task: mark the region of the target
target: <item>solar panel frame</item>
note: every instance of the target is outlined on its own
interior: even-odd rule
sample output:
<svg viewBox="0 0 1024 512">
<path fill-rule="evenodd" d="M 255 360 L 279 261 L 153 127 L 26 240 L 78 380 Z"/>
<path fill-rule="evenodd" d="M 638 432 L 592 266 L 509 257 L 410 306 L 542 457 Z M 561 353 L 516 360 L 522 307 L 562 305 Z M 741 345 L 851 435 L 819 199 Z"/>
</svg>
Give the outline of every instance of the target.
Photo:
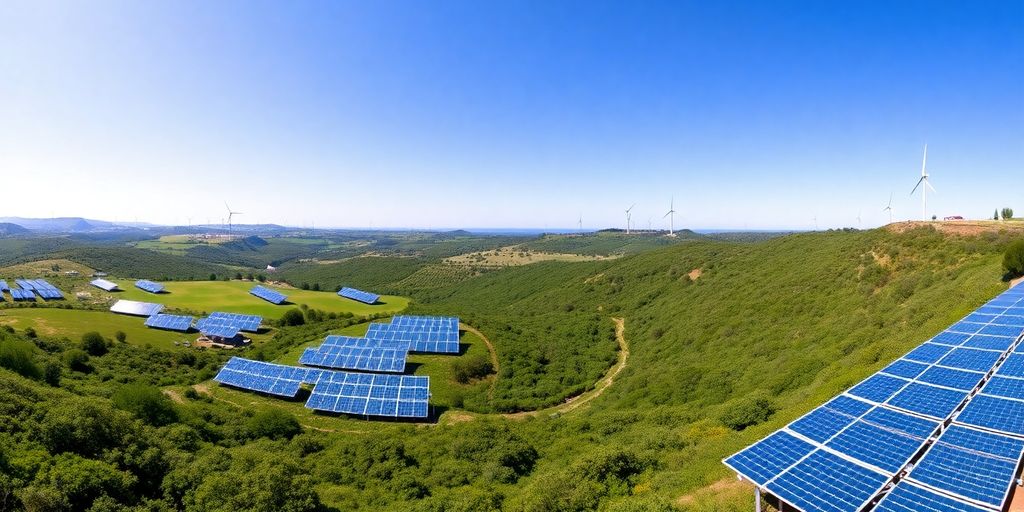
<svg viewBox="0 0 1024 512">
<path fill-rule="evenodd" d="M 983 508 L 936 492 L 907 480 L 902 480 L 883 498 L 873 510 L 877 512 L 992 512 L 987 508 Z"/>
<path fill-rule="evenodd" d="M 778 497 L 802 510 L 843 511 L 858 511 L 886 485 L 890 478 L 884 474 L 854 463 L 828 451 L 818 449 L 766 484 L 765 488 Z M 812 500 L 815 494 L 830 496 L 827 505 Z"/>
</svg>

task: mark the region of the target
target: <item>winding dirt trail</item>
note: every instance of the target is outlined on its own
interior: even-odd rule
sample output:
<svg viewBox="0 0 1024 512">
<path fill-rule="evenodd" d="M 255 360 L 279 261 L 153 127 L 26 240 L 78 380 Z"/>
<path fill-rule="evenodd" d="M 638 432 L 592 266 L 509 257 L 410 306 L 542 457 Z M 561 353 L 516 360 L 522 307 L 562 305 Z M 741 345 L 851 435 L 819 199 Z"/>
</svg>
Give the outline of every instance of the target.
<svg viewBox="0 0 1024 512">
<path fill-rule="evenodd" d="M 460 322 L 460 329 L 475 335 L 483 341 L 487 347 L 492 365 L 494 377 L 491 379 L 491 383 L 488 392 L 488 399 L 493 398 L 494 385 L 500 372 L 499 363 L 495 348 L 492 343 L 482 332 L 475 328 L 466 324 Z"/>
<path fill-rule="evenodd" d="M 615 323 L 615 334 L 619 349 L 617 362 L 595 386 L 594 389 L 573 397 L 561 404 L 543 409 L 515 413 L 501 414 L 501 416 L 510 419 L 517 420 L 544 415 L 564 414 L 584 406 L 598 397 L 609 387 L 613 384 L 615 379 L 625 367 L 630 354 L 629 347 L 624 335 L 624 319 L 614 317 L 610 319 Z"/>
</svg>

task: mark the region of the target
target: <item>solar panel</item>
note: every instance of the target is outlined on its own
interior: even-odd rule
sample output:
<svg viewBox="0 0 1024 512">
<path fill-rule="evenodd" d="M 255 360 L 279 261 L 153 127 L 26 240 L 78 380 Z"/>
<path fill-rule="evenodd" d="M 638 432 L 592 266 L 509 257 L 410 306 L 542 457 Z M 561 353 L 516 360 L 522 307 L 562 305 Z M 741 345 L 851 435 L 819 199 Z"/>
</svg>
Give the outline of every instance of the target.
<svg viewBox="0 0 1024 512">
<path fill-rule="evenodd" d="M 943 331 L 930 340 L 930 342 L 935 343 L 954 346 L 958 346 L 962 344 L 966 341 L 971 338 L 971 334 L 966 334 L 948 331 Z"/>
<path fill-rule="evenodd" d="M 118 300 L 110 309 L 111 312 L 130 315 L 143 316 L 151 316 L 160 312 L 164 306 L 160 304 L 142 302 L 127 300 Z"/>
<path fill-rule="evenodd" d="M 0 280 L 0 292 L 6 291 L 10 291 L 10 287 L 8 284 L 5 280 Z"/>
<path fill-rule="evenodd" d="M 371 323 L 365 337 L 386 342 L 407 344 L 410 351 L 433 353 L 458 353 L 460 349 L 459 340 L 458 317 L 451 317 L 395 316 L 390 324 Z"/>
<path fill-rule="evenodd" d="M 196 323 L 196 328 L 203 334 L 207 336 L 213 336 L 227 339 L 231 339 L 238 335 L 239 331 L 239 327 L 230 325 L 204 321 L 206 319 L 202 319 Z"/>
<path fill-rule="evenodd" d="M 213 312 L 204 319 L 208 322 L 216 324 L 234 326 L 238 328 L 238 330 L 250 332 L 258 332 L 260 326 L 262 322 L 262 316 L 220 312 Z"/>
<path fill-rule="evenodd" d="M 827 404 L 814 410 L 790 424 L 788 429 L 819 443 L 824 443 L 855 421 L 873 406 L 863 402 L 859 402 L 853 399 L 840 396 L 837 400 L 842 398 L 862 404 L 866 408 L 861 411 L 851 412 L 831 407 Z"/>
<path fill-rule="evenodd" d="M 918 383 L 912 383 L 905 389 L 890 399 L 887 403 L 904 410 L 942 419 L 946 418 L 953 413 L 968 395 L 968 392 L 944 388 Z"/>
<path fill-rule="evenodd" d="M 895 473 L 923 446 L 927 439 L 939 426 L 937 422 L 882 408 L 876 408 L 832 439 L 824 446 L 891 473 Z"/>
<path fill-rule="evenodd" d="M 883 403 L 911 382 L 905 379 L 878 374 L 875 374 L 851 389 L 848 393 L 878 403 Z"/>
<path fill-rule="evenodd" d="M 163 292 L 165 288 L 162 284 L 157 283 L 147 280 L 138 280 L 134 283 L 136 287 L 145 291 L 156 294 Z"/>
<path fill-rule="evenodd" d="M 35 301 L 35 294 L 30 290 L 24 290 L 20 288 L 14 287 L 9 290 L 13 300 L 16 301 Z"/>
<path fill-rule="evenodd" d="M 882 370 L 882 372 L 891 375 L 911 379 L 915 378 L 922 373 L 928 368 L 928 364 L 919 363 L 907 360 L 899 359 Z"/>
<path fill-rule="evenodd" d="M 951 351 L 953 347 L 931 343 L 924 343 L 907 354 L 904 359 L 930 364 L 935 363 Z"/>
<path fill-rule="evenodd" d="M 110 281 L 103 279 L 99 278 L 90 282 L 91 285 L 102 289 L 109 292 L 113 291 L 118 289 L 118 285 Z"/>
<path fill-rule="evenodd" d="M 985 374 L 978 372 L 948 368 L 937 366 L 933 366 L 916 379 L 920 382 L 933 384 L 948 387 L 965 391 L 969 391 L 975 388 L 985 376 Z"/>
<path fill-rule="evenodd" d="M 973 334 L 979 332 L 984 326 L 984 324 L 964 321 L 961 321 L 954 324 L 947 329 L 949 331 L 962 333 L 969 334 Z"/>
<path fill-rule="evenodd" d="M 15 281 L 18 286 L 24 290 L 35 290 L 34 283 L 28 280 L 20 279 L 16 279 Z"/>
<path fill-rule="evenodd" d="M 976 334 L 968 341 L 963 345 L 964 347 L 994 350 L 1001 352 L 1005 351 L 1012 345 L 1015 340 L 1009 337 L 980 334 Z"/>
<path fill-rule="evenodd" d="M 298 362 L 306 365 L 356 370 L 390 372 L 401 372 L 405 370 L 407 349 L 383 348 L 361 348 L 349 346 L 336 346 L 322 346 L 318 348 L 306 348 Z"/>
<path fill-rule="evenodd" d="M 232 357 L 214 378 L 216 382 L 236 387 L 286 397 L 295 397 L 306 378 L 307 374 L 304 369 L 271 363 L 250 360 L 237 357 Z"/>
<path fill-rule="evenodd" d="M 755 483 L 761 487 L 813 451 L 815 446 L 784 431 L 778 431 L 773 434 L 725 460 L 725 464 Z"/>
<path fill-rule="evenodd" d="M 287 296 L 277 291 L 262 286 L 258 285 L 251 289 L 249 293 L 274 304 L 279 305 L 285 302 L 287 298 Z"/>
<path fill-rule="evenodd" d="M 347 298 L 368 304 L 374 304 L 379 300 L 380 296 L 376 294 L 371 293 L 348 287 L 343 287 L 338 293 L 339 296 Z"/>
<path fill-rule="evenodd" d="M 966 348 L 956 348 L 938 362 L 939 365 L 948 367 L 986 372 L 991 369 L 1001 356 L 1001 352 Z"/>
<path fill-rule="evenodd" d="M 877 512 L 990 512 L 990 510 L 978 507 L 956 499 L 935 492 L 908 481 L 904 480 L 897 484 L 893 490 L 873 509 Z"/>
<path fill-rule="evenodd" d="M 1001 375 L 1024 378 L 1024 354 L 1010 354 L 997 371 L 996 374 Z"/>
<path fill-rule="evenodd" d="M 164 314 L 157 314 L 149 317 L 146 321 L 145 325 L 152 328 L 180 331 L 185 332 L 189 330 L 193 321 L 193 317 L 189 316 Z"/>
<path fill-rule="evenodd" d="M 1024 400 L 1024 379 L 995 376 L 986 383 L 981 392 L 988 395 Z"/>
<path fill-rule="evenodd" d="M 857 511 L 879 491 L 889 479 L 886 475 L 856 464 L 824 450 L 818 450 L 787 470 L 765 486 L 769 491 L 789 503 L 805 511 Z"/>
<path fill-rule="evenodd" d="M 314 410 L 359 415 L 416 418 L 424 418 L 428 417 L 429 377 L 421 376 L 397 376 L 362 374 L 343 372 L 334 372 L 327 378 L 322 377 L 315 386 L 305 406 Z"/>
<path fill-rule="evenodd" d="M 981 432 L 953 425 L 937 440 L 908 476 L 913 480 L 976 502 L 999 508 L 1004 504 L 1013 481 L 1017 465 L 1024 447 L 1024 441 L 994 434 Z"/>
<path fill-rule="evenodd" d="M 1024 435 L 1024 402 L 1006 398 L 989 396 L 984 394 L 974 396 L 955 421 L 962 424 L 971 425 L 1002 432 L 1019 435 Z"/>
<path fill-rule="evenodd" d="M 377 339 L 371 339 L 367 338 L 333 335 L 328 335 L 325 339 L 321 346 L 347 346 L 363 348 L 374 348 L 379 347 L 400 348 L 408 351 L 408 344 L 403 343 L 389 342 Z"/>
</svg>

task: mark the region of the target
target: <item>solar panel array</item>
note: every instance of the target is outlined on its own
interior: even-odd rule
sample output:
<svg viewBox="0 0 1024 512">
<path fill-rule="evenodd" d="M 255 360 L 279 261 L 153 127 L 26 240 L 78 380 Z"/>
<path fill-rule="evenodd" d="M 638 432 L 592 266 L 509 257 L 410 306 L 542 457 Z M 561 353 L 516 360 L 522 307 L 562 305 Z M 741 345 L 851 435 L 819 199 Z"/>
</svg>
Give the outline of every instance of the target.
<svg viewBox="0 0 1024 512">
<path fill-rule="evenodd" d="M 147 327 L 186 332 L 190 329 L 194 318 L 191 316 L 164 314 L 157 314 L 147 318 L 145 324 Z"/>
<path fill-rule="evenodd" d="M 314 388 L 305 406 L 315 410 L 361 415 L 410 418 L 426 418 L 429 414 L 429 377 L 370 374 L 365 374 L 287 366 L 233 357 L 220 371 L 215 378 L 217 382 L 236 387 L 286 397 L 295 397 L 303 384 L 313 384 Z"/>
<path fill-rule="evenodd" d="M 999 510 L 1005 503 L 1024 450 L 1024 404 L 1024 346 L 1018 345 L 1024 329 L 1024 288 L 1008 290 L 917 348 L 827 403 L 723 462 L 742 476 L 803 511 L 858 511 L 873 501 L 888 488 L 876 511 L 956 510 Z M 897 478 L 912 466 L 905 478 Z M 941 429 L 952 418 L 952 426 Z"/>
<path fill-rule="evenodd" d="M 325 339 L 321 346 L 347 346 L 363 348 L 375 348 L 379 347 L 392 348 L 399 348 L 408 349 L 408 344 L 391 342 L 375 339 L 364 338 L 336 335 L 328 335 Z"/>
<path fill-rule="evenodd" d="M 157 314 L 162 310 L 164 306 L 160 304 L 151 303 L 126 300 L 118 300 L 109 310 L 116 313 L 148 317 Z"/>
<path fill-rule="evenodd" d="M 277 291 L 258 285 L 249 291 L 251 294 L 263 299 L 276 305 L 280 305 L 286 301 L 287 296 Z"/>
<path fill-rule="evenodd" d="M 240 331 L 254 332 L 258 331 L 262 322 L 262 317 L 257 315 L 250 315 L 233 313 L 219 312 L 214 312 L 204 319 L 213 324 L 227 325 L 237 327 Z"/>
<path fill-rule="evenodd" d="M 13 300 L 16 301 L 35 301 L 35 295 L 33 291 L 29 290 L 24 290 L 20 288 L 14 287 L 9 290 Z"/>
<path fill-rule="evenodd" d="M 0 280 L 0 292 L 2 292 L 10 290 L 10 286 L 8 284 L 5 280 Z"/>
<path fill-rule="evenodd" d="M 394 316 L 390 324 L 371 323 L 365 337 L 371 339 L 392 343 L 400 343 L 408 346 L 410 351 L 417 352 L 440 353 L 458 353 L 460 349 L 459 342 L 459 322 L 457 317 L 409 316 Z"/>
<path fill-rule="evenodd" d="M 165 288 L 162 284 L 147 280 L 138 280 L 134 283 L 136 287 L 145 291 L 156 294 L 163 292 Z"/>
<path fill-rule="evenodd" d="M 379 300 L 380 295 L 371 293 L 348 287 L 343 287 L 338 293 L 339 296 L 355 300 L 367 304 L 374 304 Z"/>
<path fill-rule="evenodd" d="M 42 298 L 45 300 L 59 300 L 64 299 L 64 295 L 54 286 L 44 279 L 36 279 L 34 280 L 16 280 L 23 289 L 32 290 Z M 29 289 L 25 287 L 29 285 Z"/>
<path fill-rule="evenodd" d="M 381 372 L 404 372 L 408 351 L 407 347 L 382 347 L 364 348 L 347 345 L 322 345 L 318 347 L 305 349 L 298 362 L 307 365 L 334 368 Z"/>
<path fill-rule="evenodd" d="M 97 278 L 89 283 L 94 286 L 102 289 L 109 292 L 118 289 L 118 285 L 117 284 L 102 278 Z"/>
</svg>

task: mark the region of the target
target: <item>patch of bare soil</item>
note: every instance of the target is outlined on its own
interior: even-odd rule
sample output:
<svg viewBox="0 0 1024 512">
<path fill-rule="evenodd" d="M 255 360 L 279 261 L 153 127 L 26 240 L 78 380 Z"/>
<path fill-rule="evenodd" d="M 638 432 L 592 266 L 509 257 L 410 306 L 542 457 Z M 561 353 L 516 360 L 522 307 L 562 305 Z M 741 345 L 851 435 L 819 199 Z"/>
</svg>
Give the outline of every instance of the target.
<svg viewBox="0 0 1024 512">
<path fill-rule="evenodd" d="M 675 502 L 677 506 L 688 506 L 696 504 L 701 498 L 745 492 L 752 492 L 753 486 L 749 483 L 733 477 L 728 477 L 717 481 L 703 488 L 677 498 Z"/>
<path fill-rule="evenodd" d="M 885 228 L 898 233 L 902 233 L 906 231 L 924 226 L 930 226 L 943 233 L 960 236 L 976 236 L 988 232 L 997 233 L 1001 231 L 1024 232 L 1024 222 L 1016 221 L 992 221 L 914 221 L 898 222 L 887 225 Z"/>
<path fill-rule="evenodd" d="M 703 272 L 703 270 L 699 267 L 692 270 L 687 274 L 688 277 L 691 281 L 695 281 L 702 276 Z"/>
</svg>

